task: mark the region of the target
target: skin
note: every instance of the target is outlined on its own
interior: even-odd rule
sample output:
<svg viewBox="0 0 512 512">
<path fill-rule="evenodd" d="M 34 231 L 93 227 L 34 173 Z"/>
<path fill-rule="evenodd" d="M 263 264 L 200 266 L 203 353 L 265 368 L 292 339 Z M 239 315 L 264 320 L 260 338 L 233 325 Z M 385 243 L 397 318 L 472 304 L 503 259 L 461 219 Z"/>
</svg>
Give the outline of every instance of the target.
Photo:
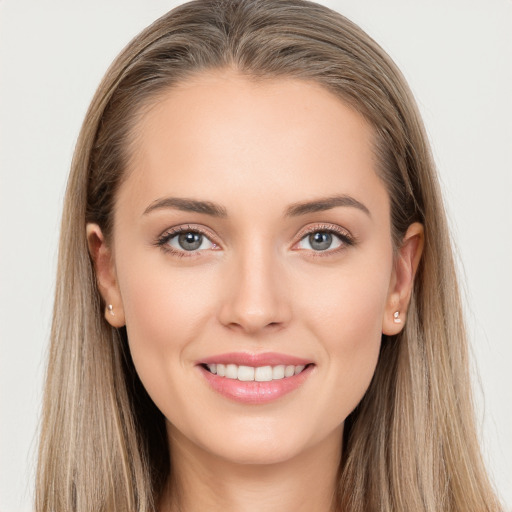
<svg viewBox="0 0 512 512">
<path fill-rule="evenodd" d="M 136 131 L 127 178 L 120 188 L 115 209 L 113 239 L 107 244 L 98 225 L 88 224 L 87 235 L 103 299 L 114 308 L 104 316 L 115 327 L 126 325 L 133 360 L 144 386 L 167 420 L 175 480 L 168 488 L 180 498 L 183 511 L 330 510 L 340 456 L 343 422 L 363 396 L 375 371 L 382 333 L 393 335 L 402 329 L 423 242 L 422 225 L 412 224 L 395 254 L 391 243 L 389 197 L 377 173 L 372 147 L 373 131 L 362 117 L 317 84 L 288 79 L 255 82 L 227 70 L 201 74 L 162 95 L 142 117 Z M 234 402 L 211 389 L 196 365 L 201 358 L 237 351 L 253 353 L 278 352 L 311 360 L 315 367 L 301 387 L 271 403 L 250 405 Z M 209 237 L 198 251 L 169 252 L 169 245 L 158 246 L 157 240 L 171 228 L 181 227 L 200 230 Z M 226 213 L 221 217 L 166 206 L 144 213 L 156 201 L 169 196 L 218 203 Z M 285 214 L 295 204 L 336 196 L 350 196 L 368 210 L 348 205 L 295 215 Z M 333 234 L 333 247 L 322 251 L 311 248 L 307 231 L 337 230 L 353 244 Z M 175 510 L 170 491 L 162 498 L 161 510 Z M 393 312 L 400 311 L 401 324 L 393 321 Z M 176 236 L 170 243 L 180 251 Z"/>
</svg>

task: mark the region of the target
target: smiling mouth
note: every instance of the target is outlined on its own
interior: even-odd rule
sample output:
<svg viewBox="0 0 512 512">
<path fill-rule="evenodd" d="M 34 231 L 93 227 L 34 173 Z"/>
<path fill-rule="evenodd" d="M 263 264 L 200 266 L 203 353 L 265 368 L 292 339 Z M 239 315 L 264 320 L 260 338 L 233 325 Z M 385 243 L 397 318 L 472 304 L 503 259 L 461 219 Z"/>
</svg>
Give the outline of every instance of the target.
<svg viewBox="0 0 512 512">
<path fill-rule="evenodd" d="M 239 352 L 233 352 L 210 356 L 196 363 L 198 369 L 212 390 L 233 401 L 248 405 L 260 405 L 272 402 L 302 388 L 305 383 L 311 380 L 316 364 L 309 360 L 289 354 L 270 352 L 261 353 Z"/>
<path fill-rule="evenodd" d="M 303 372 L 311 364 L 303 365 L 278 365 L 272 366 L 268 365 L 255 367 L 242 365 L 230 364 L 205 364 L 201 365 L 210 373 L 228 379 L 237 380 L 243 382 L 267 382 L 287 379 Z"/>
</svg>

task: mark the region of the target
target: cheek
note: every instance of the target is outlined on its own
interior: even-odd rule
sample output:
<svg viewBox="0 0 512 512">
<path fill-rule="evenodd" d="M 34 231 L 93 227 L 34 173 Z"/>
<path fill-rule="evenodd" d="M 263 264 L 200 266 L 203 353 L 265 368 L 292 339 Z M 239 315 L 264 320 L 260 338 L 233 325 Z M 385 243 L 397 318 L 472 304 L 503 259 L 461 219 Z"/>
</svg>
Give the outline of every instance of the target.
<svg viewBox="0 0 512 512">
<path fill-rule="evenodd" d="M 126 260 L 118 265 L 117 271 L 125 315 L 129 346 L 132 358 L 138 374 L 146 389 L 157 405 L 164 407 L 164 403 L 167 398 L 161 393 L 172 393 L 176 385 L 172 378 L 187 359 L 188 349 L 203 329 L 211 316 L 215 302 L 208 297 L 212 295 L 204 290 L 205 277 L 192 272 L 177 271 L 165 261 L 165 257 L 148 258 L 143 255 L 139 257 L 133 253 Z M 198 294 L 199 286 L 203 287 Z"/>
<path fill-rule="evenodd" d="M 316 275 L 315 284 L 316 293 L 311 293 L 308 302 L 310 308 L 303 308 L 300 314 L 310 331 L 314 332 L 321 343 L 325 358 L 328 377 L 326 388 L 324 407 L 332 406 L 328 409 L 337 415 L 336 421 L 343 421 L 357 405 L 366 391 L 374 374 L 379 354 L 382 335 L 382 323 L 387 301 L 392 265 L 391 250 L 389 255 L 379 259 L 364 259 L 360 265 L 347 265 L 346 269 L 340 268 L 338 272 L 326 275 L 324 279 L 320 275 Z M 307 299 L 303 296 L 300 300 L 303 305 Z"/>
<path fill-rule="evenodd" d="M 377 334 L 380 340 L 383 318 L 388 298 L 392 269 L 392 250 L 380 254 L 367 251 L 369 257 L 360 258 L 358 254 L 338 268 L 322 269 L 301 284 L 301 289 L 295 291 L 297 306 L 301 308 L 299 316 L 308 318 L 311 329 L 320 330 L 323 338 L 333 344 L 331 352 L 343 349 L 356 351 L 361 348 Z"/>
</svg>

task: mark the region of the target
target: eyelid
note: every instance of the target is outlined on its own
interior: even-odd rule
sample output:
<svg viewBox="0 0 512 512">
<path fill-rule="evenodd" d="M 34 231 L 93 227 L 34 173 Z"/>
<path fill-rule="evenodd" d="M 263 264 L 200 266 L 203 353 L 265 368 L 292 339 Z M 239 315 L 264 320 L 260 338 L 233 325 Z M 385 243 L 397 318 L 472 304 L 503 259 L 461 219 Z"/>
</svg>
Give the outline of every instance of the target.
<svg viewBox="0 0 512 512">
<path fill-rule="evenodd" d="M 220 250 L 221 248 L 214 233 L 203 226 L 194 224 L 184 224 L 168 228 L 158 235 L 153 245 L 160 247 L 163 250 L 179 256 L 193 257 L 212 250 Z M 335 224 L 322 223 L 309 225 L 301 229 L 297 235 L 296 240 L 293 244 L 292 249 L 300 251 L 306 251 L 314 253 L 314 256 L 323 256 L 331 255 L 357 243 L 356 239 L 347 229 Z M 306 249 L 299 249 L 296 247 L 306 236 L 317 232 L 325 232 L 333 234 L 341 240 L 342 244 L 340 247 L 323 251 L 309 251 Z M 167 242 L 172 238 L 182 233 L 188 232 L 196 232 L 204 236 L 213 244 L 213 248 L 192 251 L 178 250 L 171 247 Z"/>
<path fill-rule="evenodd" d="M 330 224 L 322 223 L 323 224 L 310 225 L 300 230 L 297 236 L 297 240 L 293 245 L 292 249 L 296 247 L 305 237 L 313 233 L 320 232 L 325 232 L 333 234 L 339 237 L 342 242 L 342 246 L 334 249 L 328 249 L 324 251 L 314 251 L 314 256 L 330 255 L 346 248 L 346 247 L 355 245 L 357 241 L 355 237 L 346 229 L 334 224 Z M 308 249 L 294 249 L 301 251 L 305 251 Z"/>
<path fill-rule="evenodd" d="M 154 243 L 154 245 L 165 251 L 179 256 L 192 257 L 199 255 L 201 253 L 213 250 L 220 250 L 220 245 L 216 240 L 216 236 L 209 230 L 200 225 L 190 224 L 180 225 L 168 228 L 158 235 Z M 182 233 L 187 233 L 189 232 L 198 233 L 207 238 L 213 245 L 213 247 L 207 249 L 191 251 L 181 250 L 175 249 L 168 244 L 168 241 Z"/>
</svg>

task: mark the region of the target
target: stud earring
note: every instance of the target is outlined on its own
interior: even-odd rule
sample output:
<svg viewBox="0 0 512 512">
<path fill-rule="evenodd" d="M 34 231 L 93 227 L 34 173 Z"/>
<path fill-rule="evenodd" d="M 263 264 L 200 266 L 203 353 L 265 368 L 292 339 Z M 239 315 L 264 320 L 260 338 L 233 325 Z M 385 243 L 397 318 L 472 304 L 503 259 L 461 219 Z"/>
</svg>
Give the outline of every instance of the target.
<svg viewBox="0 0 512 512">
<path fill-rule="evenodd" d="M 107 308 L 109 312 L 112 316 L 115 316 L 115 313 L 113 311 L 113 305 L 111 304 L 109 304 Z"/>
<path fill-rule="evenodd" d="M 398 324 L 402 322 L 402 320 L 400 318 L 400 313 L 399 311 L 395 311 L 393 315 L 393 321 Z"/>
</svg>

